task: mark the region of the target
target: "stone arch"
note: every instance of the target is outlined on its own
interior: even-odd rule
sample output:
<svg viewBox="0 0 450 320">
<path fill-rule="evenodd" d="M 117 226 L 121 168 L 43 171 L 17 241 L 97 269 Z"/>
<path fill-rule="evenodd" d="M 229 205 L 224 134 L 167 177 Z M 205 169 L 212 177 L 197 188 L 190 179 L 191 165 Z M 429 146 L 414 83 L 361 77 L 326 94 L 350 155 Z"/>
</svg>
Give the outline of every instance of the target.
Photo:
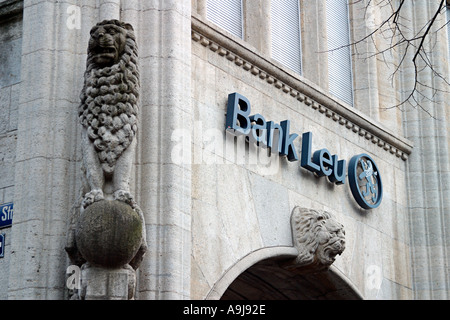
<svg viewBox="0 0 450 320">
<path fill-rule="evenodd" d="M 297 249 L 293 247 L 281 246 L 258 249 L 240 260 L 229 269 L 225 273 L 216 283 L 205 299 L 216 300 L 220 299 L 276 300 L 325 300 L 329 299 L 356 300 L 364 299 L 362 295 L 353 283 L 337 268 L 332 266 L 326 271 L 310 274 L 303 274 L 284 268 L 283 264 L 297 257 Z"/>
</svg>

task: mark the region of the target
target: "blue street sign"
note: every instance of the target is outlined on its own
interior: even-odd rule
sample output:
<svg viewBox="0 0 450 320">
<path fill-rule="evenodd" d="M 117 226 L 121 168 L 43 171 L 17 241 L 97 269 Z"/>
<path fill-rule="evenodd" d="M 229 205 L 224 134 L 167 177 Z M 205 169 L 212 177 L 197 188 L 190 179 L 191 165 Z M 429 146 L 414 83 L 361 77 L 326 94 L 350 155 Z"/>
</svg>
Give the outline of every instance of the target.
<svg viewBox="0 0 450 320">
<path fill-rule="evenodd" d="M 4 256 L 5 238 L 5 234 L 0 234 L 0 258 L 3 258 Z"/>
<path fill-rule="evenodd" d="M 8 227 L 12 225 L 13 213 L 13 203 L 11 202 L 12 203 L 8 203 L 0 205 L 0 228 Z"/>
</svg>

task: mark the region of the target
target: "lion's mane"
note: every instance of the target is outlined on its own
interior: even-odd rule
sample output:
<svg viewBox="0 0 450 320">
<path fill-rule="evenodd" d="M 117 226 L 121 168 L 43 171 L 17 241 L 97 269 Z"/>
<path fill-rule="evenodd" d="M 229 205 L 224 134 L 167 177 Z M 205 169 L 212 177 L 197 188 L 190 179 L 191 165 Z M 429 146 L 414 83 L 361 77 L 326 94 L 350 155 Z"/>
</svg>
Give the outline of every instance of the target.
<svg viewBox="0 0 450 320">
<path fill-rule="evenodd" d="M 336 255 L 341 254 L 345 248 L 344 230 L 342 224 L 336 221 L 329 212 L 304 208 L 295 207 L 292 214 L 291 223 L 293 230 L 293 240 L 295 245 L 299 252 L 296 261 L 297 266 L 313 266 L 318 270 L 328 268 L 335 260 Z"/>
<path fill-rule="evenodd" d="M 83 127 L 87 129 L 87 134 L 95 149 L 105 174 L 111 174 L 114 170 L 116 161 L 131 143 L 136 134 L 137 128 L 138 101 L 139 95 L 139 74 L 137 62 L 137 50 L 136 39 L 132 28 L 117 20 L 105 20 L 96 25 L 114 24 L 126 30 L 126 42 L 124 51 L 120 57 L 119 62 L 111 66 L 99 67 L 93 62 L 93 53 L 88 50 L 84 86 L 80 95 L 81 101 L 78 114 Z"/>
</svg>

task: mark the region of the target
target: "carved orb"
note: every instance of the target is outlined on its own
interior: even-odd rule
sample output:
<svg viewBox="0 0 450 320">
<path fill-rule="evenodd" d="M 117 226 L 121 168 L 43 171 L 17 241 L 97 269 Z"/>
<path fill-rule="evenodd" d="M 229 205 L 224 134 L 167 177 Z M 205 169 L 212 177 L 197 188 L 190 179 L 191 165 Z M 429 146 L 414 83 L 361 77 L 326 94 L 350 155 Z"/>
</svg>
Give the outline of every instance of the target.
<svg viewBox="0 0 450 320">
<path fill-rule="evenodd" d="M 87 207 L 80 217 L 76 231 L 76 241 L 78 249 L 83 257 L 85 259 L 92 264 L 108 268 L 119 268 L 130 262 L 136 254 L 141 244 L 143 227 L 142 222 L 138 214 L 127 204 L 116 200 L 112 201 L 103 200 L 94 203 Z"/>
</svg>

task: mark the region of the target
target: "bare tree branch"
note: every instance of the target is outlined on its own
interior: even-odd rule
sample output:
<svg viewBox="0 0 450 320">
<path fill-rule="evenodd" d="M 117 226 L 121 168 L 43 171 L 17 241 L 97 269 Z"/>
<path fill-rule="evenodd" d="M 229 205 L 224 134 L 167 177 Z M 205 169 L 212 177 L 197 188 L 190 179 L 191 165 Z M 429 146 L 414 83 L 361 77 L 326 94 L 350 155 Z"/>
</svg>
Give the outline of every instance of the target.
<svg viewBox="0 0 450 320">
<path fill-rule="evenodd" d="M 431 71 L 432 75 L 450 87 L 448 79 L 437 71 L 430 57 L 432 50 L 427 51 L 426 46 L 431 45 L 436 47 L 437 41 L 432 45 L 431 41 L 435 33 L 439 31 L 450 23 L 449 21 L 438 28 L 434 28 L 438 19 L 441 14 L 445 15 L 446 4 L 446 0 L 441 0 L 436 10 L 428 21 L 415 32 L 412 26 L 403 23 L 408 21 L 403 13 L 405 9 L 406 0 L 394 1 L 396 0 L 384 0 L 378 4 L 380 9 L 389 6 L 391 13 L 376 26 L 367 34 L 361 38 L 352 42 L 349 44 L 327 50 L 330 52 L 347 47 L 353 47 L 356 54 L 360 55 L 356 46 L 371 40 L 376 51 L 371 53 L 366 53 L 366 60 L 380 55 L 387 64 L 385 54 L 398 53 L 398 64 L 396 64 L 393 72 L 390 77 L 392 81 L 395 75 L 405 66 L 409 63 L 414 71 L 414 83 L 413 87 L 402 101 L 395 105 L 387 108 L 396 108 L 408 104 L 414 107 L 418 107 L 432 116 L 429 111 L 424 108 L 422 101 L 433 101 L 437 93 L 442 92 L 448 92 L 448 90 L 444 90 L 422 83 L 419 76 L 421 72 L 427 71 Z M 353 5 L 360 3 L 365 3 L 364 14 L 365 21 L 368 15 L 369 7 L 374 4 L 372 0 L 354 0 L 348 4 Z M 378 48 L 376 38 L 377 36 L 389 41 L 388 47 Z M 422 91 L 431 91 L 431 95 L 428 95 Z"/>
</svg>

